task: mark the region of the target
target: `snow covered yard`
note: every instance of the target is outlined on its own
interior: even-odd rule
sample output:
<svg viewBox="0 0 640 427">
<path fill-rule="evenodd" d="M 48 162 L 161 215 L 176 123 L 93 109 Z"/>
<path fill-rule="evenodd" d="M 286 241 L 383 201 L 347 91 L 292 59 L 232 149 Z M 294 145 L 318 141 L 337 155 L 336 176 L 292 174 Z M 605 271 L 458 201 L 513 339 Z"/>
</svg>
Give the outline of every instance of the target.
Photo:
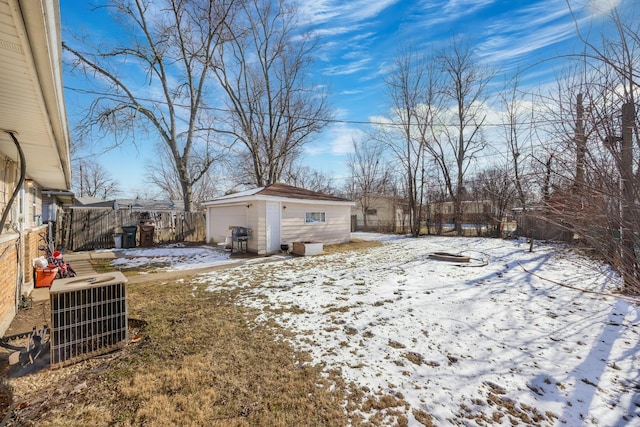
<svg viewBox="0 0 640 427">
<path fill-rule="evenodd" d="M 379 397 L 379 404 L 361 411 L 365 418 L 388 410 L 389 422 L 394 420 L 391 410 L 404 412 L 411 425 L 429 424 L 440 425 L 588 425 L 607 426 L 640 425 L 639 307 L 636 303 L 600 294 L 615 292 L 621 280 L 610 268 L 576 254 L 566 246 L 554 244 L 536 245 L 531 254 L 527 242 L 491 239 L 426 237 L 389 240 L 381 247 L 357 251 L 290 259 L 275 263 L 248 264 L 199 276 L 199 284 L 212 292 L 227 287 L 243 289 L 242 304 L 263 309 L 262 321 L 273 319 L 296 334 L 293 345 L 312 354 L 315 363 L 324 364 L 326 371 L 338 369 L 343 378 L 358 385 L 367 395 Z M 472 257 L 471 263 L 458 265 L 428 258 L 431 252 L 459 253 Z M 382 405 L 385 396 L 394 396 L 388 408 Z M 559 284 L 596 292 L 585 293 Z"/>
<path fill-rule="evenodd" d="M 230 252 L 225 250 L 220 247 L 204 245 L 200 246 L 191 246 L 178 243 L 157 247 L 140 247 L 125 249 L 111 250 L 117 257 L 111 261 L 111 265 L 118 269 L 141 268 L 141 269 L 150 268 L 166 271 L 189 270 L 233 263 L 234 261 L 230 259 Z"/>
</svg>

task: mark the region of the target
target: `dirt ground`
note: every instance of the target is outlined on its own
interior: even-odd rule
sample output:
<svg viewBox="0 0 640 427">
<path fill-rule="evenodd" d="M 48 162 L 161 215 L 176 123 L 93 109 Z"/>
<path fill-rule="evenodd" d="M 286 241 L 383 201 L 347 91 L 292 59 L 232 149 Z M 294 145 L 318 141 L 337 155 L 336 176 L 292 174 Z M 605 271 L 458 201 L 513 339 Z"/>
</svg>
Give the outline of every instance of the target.
<svg viewBox="0 0 640 427">
<path fill-rule="evenodd" d="M 26 308 L 20 309 L 6 333 L 0 348 L 0 368 L 2 371 L 2 381 L 0 385 L 0 419 L 3 419 L 2 425 L 4 425 L 10 408 L 14 405 L 13 398 L 10 388 L 4 379 L 26 374 L 19 364 L 12 366 L 9 365 L 9 356 L 16 351 L 5 346 L 13 346 L 19 348 L 26 348 L 29 341 L 29 338 L 20 338 L 10 339 L 24 333 L 29 333 L 35 328 L 41 328 L 48 325 L 50 320 L 50 304 L 48 300 L 35 303 L 29 303 Z M 44 353 L 41 360 L 37 364 L 30 367 L 31 371 L 44 369 L 49 366 L 48 355 L 44 361 Z"/>
</svg>

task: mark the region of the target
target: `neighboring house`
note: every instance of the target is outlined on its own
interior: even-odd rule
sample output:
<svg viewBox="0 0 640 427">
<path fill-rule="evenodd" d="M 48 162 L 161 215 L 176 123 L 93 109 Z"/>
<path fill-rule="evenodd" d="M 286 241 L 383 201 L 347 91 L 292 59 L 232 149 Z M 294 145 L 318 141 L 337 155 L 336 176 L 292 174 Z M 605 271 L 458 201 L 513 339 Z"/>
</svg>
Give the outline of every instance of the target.
<svg viewBox="0 0 640 427">
<path fill-rule="evenodd" d="M 495 203 L 489 200 L 468 200 L 462 202 L 462 209 L 463 213 L 462 218 L 463 228 L 473 230 L 479 234 L 490 233 L 494 232 L 492 227 L 499 227 L 501 233 L 509 233 L 516 230 L 516 224 L 509 212 L 503 212 L 498 224 L 499 210 Z M 427 207 L 428 210 L 427 221 L 430 225 L 430 231 L 436 233 L 453 230 L 454 224 L 454 201 L 429 203 Z"/>
<path fill-rule="evenodd" d="M 69 134 L 63 96 L 59 5 L 56 0 L 4 0 L 0 4 L 0 97 L 0 212 L 5 221 L 0 226 L 0 328 L 0 335 L 5 332 L 20 306 L 22 296 L 30 292 L 34 283 L 32 260 L 41 254 L 37 247 L 44 243 L 39 235 L 46 233 L 44 222 L 55 221 L 59 209 L 72 202 Z"/>
<path fill-rule="evenodd" d="M 76 197 L 71 208 L 75 210 L 90 209 L 123 210 L 128 210 L 134 212 L 138 212 L 142 214 L 146 213 L 161 212 L 170 212 L 174 213 L 183 211 L 183 205 L 182 201 L 143 199 L 138 198 L 132 199 L 123 199 L 125 198 L 107 200 L 84 196 L 80 197 Z"/>
<path fill-rule="evenodd" d="M 207 235 L 207 243 L 224 243 L 231 234 L 231 227 L 246 227 L 251 231 L 246 250 L 260 254 L 277 253 L 285 243 L 291 249 L 293 242 L 316 242 L 326 244 L 336 244 L 350 241 L 350 215 L 354 203 L 345 199 L 278 183 L 225 196 L 203 203 L 206 209 Z"/>
<path fill-rule="evenodd" d="M 481 223 L 495 214 L 496 209 L 491 201 L 462 201 L 463 223 Z M 445 224 L 454 224 L 454 201 L 433 202 L 428 205 L 428 209 L 430 222 L 439 222 Z"/>
<path fill-rule="evenodd" d="M 408 203 L 405 199 L 394 196 L 379 194 L 367 194 L 357 200 L 352 214 L 355 218 L 354 231 L 374 231 L 400 233 L 405 232 L 410 228 L 408 208 Z"/>
</svg>

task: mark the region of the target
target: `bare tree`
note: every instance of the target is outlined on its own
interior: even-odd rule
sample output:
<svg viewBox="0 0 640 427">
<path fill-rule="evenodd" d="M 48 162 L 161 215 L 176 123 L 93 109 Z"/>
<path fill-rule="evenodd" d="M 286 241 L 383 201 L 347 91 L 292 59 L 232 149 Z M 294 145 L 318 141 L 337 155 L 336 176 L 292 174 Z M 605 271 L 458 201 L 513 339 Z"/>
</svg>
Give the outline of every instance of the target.
<svg viewBox="0 0 640 427">
<path fill-rule="evenodd" d="M 393 70 L 385 80 L 391 111 L 390 124 L 379 129 L 377 138 L 388 145 L 401 167 L 403 175 L 402 185 L 406 190 L 410 220 L 410 232 L 415 236 L 419 235 L 424 201 L 425 181 L 425 151 L 430 144 L 429 131 L 433 123 L 434 111 L 438 109 L 438 81 L 433 62 L 410 47 L 400 51 L 395 60 Z"/>
<path fill-rule="evenodd" d="M 118 181 L 112 178 L 108 171 L 100 164 L 94 161 L 82 158 L 83 159 L 76 159 L 74 163 L 74 183 L 73 181 L 74 192 L 80 196 L 85 196 L 103 199 L 115 196 L 118 192 Z"/>
<path fill-rule="evenodd" d="M 555 213 L 572 224 L 572 229 L 604 257 L 617 267 L 623 276 L 625 291 L 640 295 L 640 271 L 635 241 L 640 233 L 640 216 L 635 208 L 640 200 L 640 140 L 638 98 L 640 86 L 640 25 L 637 14 L 637 2 L 621 3 L 616 7 L 601 11 L 609 30 L 603 29 L 600 39 L 595 41 L 581 32 L 579 21 L 575 19 L 577 32 L 584 44 L 584 50 L 575 56 L 580 79 L 570 99 L 574 116 L 573 143 L 575 155 L 574 171 L 566 167 L 563 173 L 573 180 L 569 200 L 554 205 Z"/>
<path fill-rule="evenodd" d="M 205 0 L 166 0 L 159 2 L 147 0 L 114 0 L 107 6 L 127 37 L 114 38 L 112 47 L 94 40 L 87 36 L 63 43 L 63 48 L 73 56 L 73 70 L 81 72 L 100 88 L 81 126 L 88 132 L 96 131 L 113 135 L 118 145 L 135 140 L 134 131 L 141 130 L 159 138 L 169 151 L 180 187 L 185 210 L 192 210 L 192 187 L 205 175 L 215 160 L 216 141 L 212 141 L 210 130 L 213 120 L 206 107 L 208 89 L 207 82 L 210 75 L 214 53 L 230 36 L 230 30 L 234 28 L 233 19 L 236 0 L 209 1 Z M 194 146 L 199 146 L 201 153 L 196 161 L 192 158 Z"/>
<path fill-rule="evenodd" d="M 226 96 L 225 106 L 229 111 L 225 125 L 216 127 L 218 131 L 230 137 L 234 143 L 238 158 L 248 158 L 251 171 L 250 179 L 255 185 L 263 186 L 279 181 L 292 166 L 300 154 L 302 146 L 326 126 L 331 116 L 323 90 L 307 82 L 307 70 L 311 64 L 314 45 L 306 34 L 301 35 L 296 26 L 296 11 L 287 1 L 249 0 L 243 2 L 238 22 L 242 22 L 242 32 L 229 25 L 225 29 L 234 36 L 212 59 L 216 77 Z"/>
<path fill-rule="evenodd" d="M 287 184 L 329 195 L 338 195 L 338 190 L 334 185 L 332 177 L 322 172 L 306 166 L 295 166 L 283 176 L 282 181 Z"/>
<path fill-rule="evenodd" d="M 532 121 L 533 109 L 527 107 L 519 92 L 519 84 L 517 78 L 511 84 L 507 85 L 500 95 L 501 104 L 504 110 L 503 121 L 503 126 L 507 150 L 508 160 L 510 164 L 510 170 L 520 208 L 525 212 L 528 204 L 528 191 L 527 166 L 530 160 L 530 155 L 528 152 L 531 146 Z"/>
<path fill-rule="evenodd" d="M 465 177 L 476 156 L 486 145 L 481 130 L 485 117 L 483 110 L 486 100 L 485 89 L 493 74 L 474 59 L 474 51 L 462 40 L 454 39 L 451 45 L 439 55 L 438 60 L 445 78 L 443 89 L 444 103 L 449 107 L 448 114 L 441 115 L 441 121 L 433 127 L 433 143 L 428 145 L 428 149 L 440 168 L 448 191 L 454 205 L 454 221 L 456 233 L 462 234 L 464 186 Z M 448 123 L 452 120 L 453 124 Z"/>
<path fill-rule="evenodd" d="M 358 141 L 353 140 L 354 152 L 347 157 L 347 165 L 351 175 L 349 182 L 350 192 L 353 200 L 357 201 L 364 219 L 364 228 L 368 231 L 368 217 L 367 213 L 390 185 L 391 177 L 391 172 L 384 159 L 384 147 L 379 143 L 374 140 L 363 139 Z"/>
<path fill-rule="evenodd" d="M 157 157 L 153 158 L 145 167 L 147 181 L 159 189 L 162 195 L 170 200 L 182 200 L 182 188 L 178 177 L 179 175 L 175 169 L 175 163 L 171 161 L 171 154 L 166 146 L 158 143 Z M 214 176 L 217 171 L 215 165 L 212 165 L 207 172 L 198 180 L 192 185 L 192 202 L 195 208 L 199 207 L 201 202 L 215 197 L 219 189 L 218 185 L 221 181 Z M 191 156 L 191 160 L 197 162 L 201 161 L 195 154 Z M 191 173 L 198 169 L 189 167 L 188 170 Z"/>
<path fill-rule="evenodd" d="M 501 237 L 503 232 L 502 226 L 505 220 L 508 216 L 508 209 L 512 204 L 517 191 L 514 191 L 515 183 L 509 171 L 509 169 L 506 165 L 491 168 L 479 173 L 473 181 L 471 185 L 472 193 L 475 197 L 476 202 L 482 207 L 479 218 L 482 224 L 487 226 L 490 235 L 494 237 Z"/>
</svg>

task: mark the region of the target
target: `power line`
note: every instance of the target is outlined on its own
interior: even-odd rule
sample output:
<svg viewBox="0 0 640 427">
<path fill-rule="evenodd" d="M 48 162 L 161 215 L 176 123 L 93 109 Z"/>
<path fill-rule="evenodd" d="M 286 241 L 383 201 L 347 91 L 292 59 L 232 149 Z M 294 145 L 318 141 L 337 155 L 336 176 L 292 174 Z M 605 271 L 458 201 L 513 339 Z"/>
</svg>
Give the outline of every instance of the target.
<svg viewBox="0 0 640 427">
<path fill-rule="evenodd" d="M 313 120 L 334 124 L 361 125 L 388 127 L 401 127 L 406 126 L 408 124 L 382 121 L 363 120 L 329 119 L 313 118 Z M 566 123 L 566 120 L 561 119 L 553 120 L 548 118 L 543 120 L 532 120 L 520 121 L 513 123 L 482 123 L 481 127 L 502 127 L 525 126 L 544 125 Z M 128 96 L 111 93 L 85 89 L 68 86 L 64 86 L 65 89 L 84 94 L 96 95 L 115 98 L 119 98 L 128 100 Z M 233 113 L 232 109 L 203 105 L 200 107 L 204 110 L 221 112 L 226 113 Z M 156 104 L 168 105 L 167 101 L 162 101 L 150 98 L 140 97 L 135 97 L 138 100 Z M 438 123 L 437 126 L 448 128 L 450 127 L 457 128 L 461 125 L 453 123 Z M 178 107 L 187 109 L 192 107 L 190 105 L 177 103 L 172 104 Z M 312 120 L 311 118 L 299 116 L 290 116 L 282 115 L 291 118 Z"/>
</svg>

